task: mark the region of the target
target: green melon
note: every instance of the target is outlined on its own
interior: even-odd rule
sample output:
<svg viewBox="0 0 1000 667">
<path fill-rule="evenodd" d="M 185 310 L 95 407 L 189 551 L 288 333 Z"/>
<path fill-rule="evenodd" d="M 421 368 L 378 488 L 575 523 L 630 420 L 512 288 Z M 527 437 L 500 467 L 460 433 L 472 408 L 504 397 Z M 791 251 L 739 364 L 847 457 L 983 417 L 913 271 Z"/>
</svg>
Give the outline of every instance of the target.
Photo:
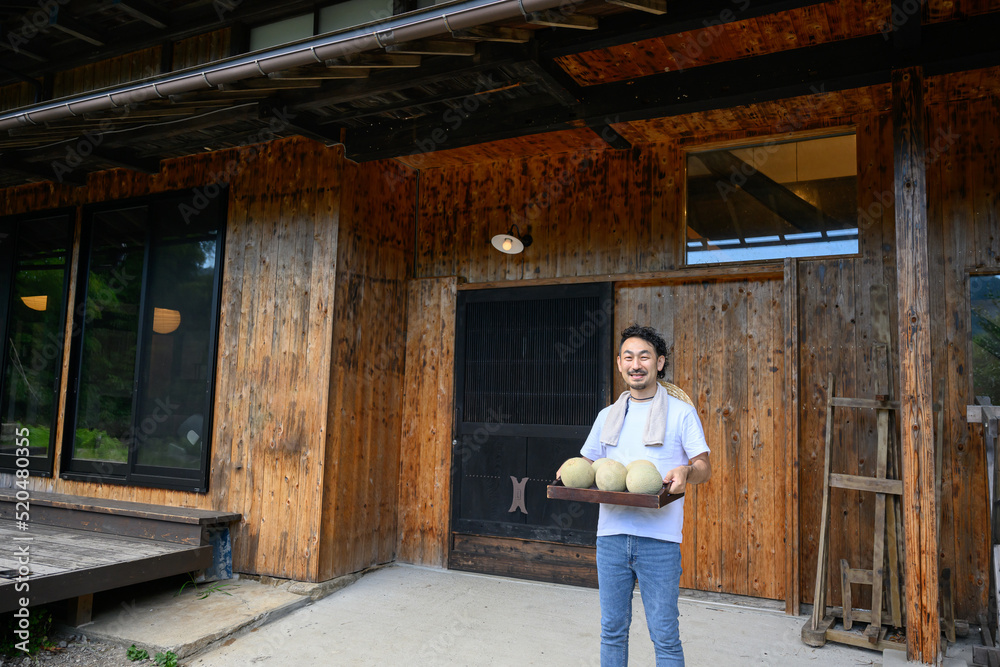
<svg viewBox="0 0 1000 667">
<path fill-rule="evenodd" d="M 612 459 L 604 458 L 600 458 L 595 460 L 592 465 L 592 469 L 594 470 L 595 474 L 603 464 Z"/>
<path fill-rule="evenodd" d="M 627 471 L 631 472 L 634 467 L 642 465 L 652 466 L 655 470 L 656 467 L 654 463 L 648 460 L 643 459 L 639 459 L 631 462 L 626 467 Z"/>
<path fill-rule="evenodd" d="M 564 485 L 571 488 L 588 488 L 593 485 L 595 478 L 595 474 L 591 466 L 591 462 L 581 457 L 568 459 L 562 466 L 560 475 Z"/>
<path fill-rule="evenodd" d="M 607 460 L 598 470 L 595 478 L 598 489 L 605 491 L 625 491 L 627 471 L 624 465 L 614 460 Z"/>
<path fill-rule="evenodd" d="M 663 480 L 656 468 L 652 466 L 640 465 L 636 465 L 628 473 L 626 477 L 626 486 L 629 492 L 636 493 L 654 494 L 659 492 L 663 484 Z"/>
</svg>

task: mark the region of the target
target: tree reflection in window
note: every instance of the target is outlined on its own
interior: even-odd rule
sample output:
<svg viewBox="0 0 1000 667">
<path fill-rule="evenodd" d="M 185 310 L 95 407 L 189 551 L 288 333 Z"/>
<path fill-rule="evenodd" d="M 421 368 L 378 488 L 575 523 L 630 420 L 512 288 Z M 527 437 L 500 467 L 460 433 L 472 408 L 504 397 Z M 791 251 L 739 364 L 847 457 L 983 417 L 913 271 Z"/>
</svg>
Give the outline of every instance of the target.
<svg viewBox="0 0 1000 667">
<path fill-rule="evenodd" d="M 970 276 L 972 360 L 972 368 L 974 396 L 989 396 L 993 405 L 1000 405 L 1000 275 L 992 276 Z"/>
<path fill-rule="evenodd" d="M 52 445 L 63 352 L 66 281 L 69 249 L 71 244 L 69 215 L 61 215 L 11 221 L 0 225 L 0 286 L 0 330 L 4 335 L 0 384 L 0 468 L 15 468 L 14 452 L 18 443 L 17 430 L 26 438 L 29 449 L 29 470 L 45 474 L 51 473 Z"/>
</svg>

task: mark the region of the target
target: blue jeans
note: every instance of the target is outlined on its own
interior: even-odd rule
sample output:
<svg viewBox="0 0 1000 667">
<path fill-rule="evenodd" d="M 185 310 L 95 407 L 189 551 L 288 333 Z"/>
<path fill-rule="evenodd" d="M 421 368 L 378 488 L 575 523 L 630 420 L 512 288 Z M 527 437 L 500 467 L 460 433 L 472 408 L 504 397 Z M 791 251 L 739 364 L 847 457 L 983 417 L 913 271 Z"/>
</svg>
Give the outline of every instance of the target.
<svg viewBox="0 0 1000 667">
<path fill-rule="evenodd" d="M 626 667 L 628 663 L 628 643 L 634 585 L 638 582 L 647 619 L 648 630 L 655 649 L 656 667 L 684 667 L 684 658 L 679 634 L 678 615 L 678 602 L 681 561 L 680 545 L 676 543 L 628 535 L 598 536 L 596 551 L 601 612 L 601 667 Z"/>
</svg>

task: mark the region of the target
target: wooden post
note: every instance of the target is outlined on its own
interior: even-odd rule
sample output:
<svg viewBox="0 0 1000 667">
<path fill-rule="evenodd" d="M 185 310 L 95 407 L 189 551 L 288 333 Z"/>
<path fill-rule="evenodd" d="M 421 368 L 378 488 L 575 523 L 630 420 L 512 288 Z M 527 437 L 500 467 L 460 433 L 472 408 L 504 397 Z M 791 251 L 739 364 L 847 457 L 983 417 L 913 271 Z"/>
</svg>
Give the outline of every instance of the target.
<svg viewBox="0 0 1000 667">
<path fill-rule="evenodd" d="M 785 608 L 786 614 L 799 616 L 801 599 L 799 564 L 799 491 L 798 487 L 799 469 L 799 370 L 798 259 L 787 257 L 784 261 L 784 316 L 785 360 L 785 402 L 787 409 L 785 420 L 784 457 L 787 463 L 785 532 L 786 540 L 786 557 Z"/>
<path fill-rule="evenodd" d="M 78 627 L 92 622 L 93 594 L 86 594 L 68 600 L 67 615 L 66 624 L 72 627 Z"/>
<path fill-rule="evenodd" d="M 892 84 L 895 189 L 901 417 L 901 450 L 906 563 L 905 574 L 907 645 L 907 659 L 936 665 L 940 649 L 940 624 L 938 606 L 938 540 L 934 491 L 935 454 L 934 450 L 929 282 L 928 216 L 925 165 L 925 111 L 922 98 L 924 80 L 921 66 L 892 71 Z"/>
</svg>

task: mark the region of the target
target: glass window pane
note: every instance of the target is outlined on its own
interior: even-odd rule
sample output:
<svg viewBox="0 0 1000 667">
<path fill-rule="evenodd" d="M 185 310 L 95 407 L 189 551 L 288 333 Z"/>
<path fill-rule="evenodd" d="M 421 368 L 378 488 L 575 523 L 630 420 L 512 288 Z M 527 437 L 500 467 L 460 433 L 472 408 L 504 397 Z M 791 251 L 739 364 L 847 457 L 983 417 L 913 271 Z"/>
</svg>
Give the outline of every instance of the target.
<svg viewBox="0 0 1000 667">
<path fill-rule="evenodd" d="M 858 252 L 857 168 L 855 135 L 847 135 L 756 146 L 689 153 L 687 160 L 687 264 L 747 261 L 780 258 L 854 254 Z"/>
<path fill-rule="evenodd" d="M 970 281 L 970 297 L 972 316 L 971 321 L 973 390 L 975 396 L 989 396 L 992 405 L 1000 405 L 1000 276 L 971 276 Z"/>
<path fill-rule="evenodd" d="M 387 19 L 393 16 L 393 0 L 347 0 L 320 10 L 319 19 L 319 33 L 326 33 L 364 24 Z"/>
<path fill-rule="evenodd" d="M 136 422 L 136 464 L 188 469 L 199 469 L 207 436 L 211 358 L 213 333 L 212 321 L 218 229 L 167 225 L 170 236 L 158 239 L 151 250 L 147 286 L 146 325 L 143 346 L 144 369 L 140 389 L 140 404 Z M 205 215 L 206 221 L 215 217 Z"/>
<path fill-rule="evenodd" d="M 250 50 L 255 51 L 306 38 L 313 34 L 313 27 L 314 15 L 310 13 L 255 27 L 250 30 Z"/>
<path fill-rule="evenodd" d="M 136 347 L 145 247 L 146 207 L 95 214 L 93 223 L 89 270 L 87 278 L 76 429 L 73 450 L 74 459 L 123 463 L 127 461 L 129 443 L 131 439 L 133 385 L 135 376 Z"/>
<path fill-rule="evenodd" d="M 9 308 L 5 364 L 0 395 L 0 423 L 4 424 L 0 452 L 11 452 L 15 442 L 14 429 L 28 428 L 30 456 L 47 460 L 55 422 L 64 334 L 62 328 L 64 305 L 65 276 L 70 242 L 69 224 L 66 215 L 20 223 L 16 236 L 16 255 Z"/>
</svg>

